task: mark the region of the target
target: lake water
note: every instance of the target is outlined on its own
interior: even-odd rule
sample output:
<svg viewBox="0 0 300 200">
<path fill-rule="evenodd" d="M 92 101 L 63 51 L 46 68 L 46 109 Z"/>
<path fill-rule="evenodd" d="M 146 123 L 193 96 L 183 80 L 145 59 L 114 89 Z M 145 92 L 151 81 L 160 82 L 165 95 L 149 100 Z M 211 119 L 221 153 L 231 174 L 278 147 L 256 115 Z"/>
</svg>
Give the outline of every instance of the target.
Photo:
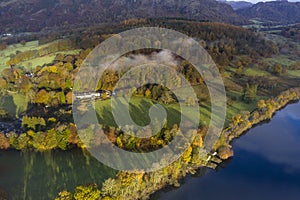
<svg viewBox="0 0 300 200">
<path fill-rule="evenodd" d="M 0 190 L 4 191 L 9 194 L 9 199 L 16 200 L 22 199 L 31 200 L 54 199 L 59 192 L 65 189 L 73 192 L 74 188 L 78 185 L 93 183 L 97 183 L 101 188 L 102 181 L 110 177 L 115 175 L 115 171 L 109 168 L 104 166 L 95 159 L 89 156 L 84 154 L 80 149 L 70 151 L 56 151 L 44 153 L 27 152 L 9 151 L 4 152 L 0 150 Z"/>
<path fill-rule="evenodd" d="M 234 200 L 284 200 L 300 200 L 300 103 L 290 105 L 283 110 L 277 113 L 270 123 L 266 124 L 262 124 L 250 130 L 247 134 L 236 140 L 233 144 L 235 155 L 233 159 L 227 162 L 226 166 L 216 172 L 212 170 L 200 169 L 196 179 L 189 177 L 183 180 L 184 182 L 180 188 L 166 192 L 160 192 L 154 196 L 154 199 L 169 200 L 196 200 L 200 199 L 217 200 L 223 199 Z M 58 151 L 43 153 L 25 152 L 21 153 L 17 151 L 0 151 L 0 192 L 4 190 L 9 194 L 9 199 L 34 199 L 53 199 L 60 190 L 67 189 L 72 192 L 77 185 L 96 182 L 100 187 L 103 180 L 114 175 L 115 171 L 103 165 L 93 158 L 84 154 L 80 149 L 70 151 Z"/>
<path fill-rule="evenodd" d="M 269 123 L 262 124 L 248 131 L 247 134 L 234 141 L 233 146 L 235 153 L 234 157 L 228 162 L 224 168 L 217 171 L 203 169 L 198 172 L 200 177 L 194 178 L 189 177 L 183 180 L 184 182 L 180 188 L 172 190 L 168 192 L 160 192 L 153 198 L 163 200 L 197 200 L 201 199 L 206 200 L 218 200 L 222 199 L 235 200 L 300 200 L 300 103 L 288 105 L 285 109 L 278 112 Z"/>
</svg>

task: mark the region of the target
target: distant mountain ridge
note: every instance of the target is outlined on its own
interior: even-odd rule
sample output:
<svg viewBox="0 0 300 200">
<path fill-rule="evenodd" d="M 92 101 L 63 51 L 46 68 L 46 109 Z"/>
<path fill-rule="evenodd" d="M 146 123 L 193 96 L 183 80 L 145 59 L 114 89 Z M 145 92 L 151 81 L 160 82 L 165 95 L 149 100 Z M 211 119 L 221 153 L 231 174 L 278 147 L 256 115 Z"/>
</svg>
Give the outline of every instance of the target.
<svg viewBox="0 0 300 200">
<path fill-rule="evenodd" d="M 234 10 L 238 10 L 239 9 L 251 7 L 251 6 L 255 4 L 250 3 L 252 2 L 244 1 L 225 1 L 223 2 L 231 6 Z"/>
<path fill-rule="evenodd" d="M 0 3 L 0 32 L 17 31 L 17 32 L 32 31 L 38 31 L 46 27 L 59 27 L 72 24 L 83 24 L 88 25 L 96 23 L 119 21 L 130 18 L 165 17 L 174 17 L 201 20 L 215 21 L 236 24 L 244 23 L 246 20 L 238 16 L 230 6 L 214 0 L 114 0 L 40 0 L 5 0 Z"/>
<path fill-rule="evenodd" d="M 264 2 L 266 3 L 261 2 L 256 4 L 251 7 L 240 9 L 236 11 L 239 15 L 243 16 L 249 19 L 254 18 L 259 18 L 264 20 L 268 20 L 273 22 L 288 23 L 295 23 L 300 22 L 300 2 L 275 1 L 271 1 L 273 2 Z"/>
</svg>

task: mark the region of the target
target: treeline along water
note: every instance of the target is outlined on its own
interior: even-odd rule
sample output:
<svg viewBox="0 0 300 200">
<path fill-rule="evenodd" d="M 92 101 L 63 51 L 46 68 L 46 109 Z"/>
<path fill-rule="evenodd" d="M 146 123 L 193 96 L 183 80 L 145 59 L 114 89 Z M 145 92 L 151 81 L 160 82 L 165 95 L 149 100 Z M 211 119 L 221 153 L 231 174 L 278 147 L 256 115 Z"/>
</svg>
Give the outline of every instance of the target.
<svg viewBox="0 0 300 200">
<path fill-rule="evenodd" d="M 269 123 L 264 123 L 250 130 L 243 136 L 235 141 L 233 144 L 235 155 L 226 165 L 223 169 L 219 168 L 217 172 L 203 169 L 201 171 L 201 176 L 196 178 L 187 178 L 183 180 L 184 184 L 180 188 L 166 192 L 160 192 L 153 197 L 154 199 L 171 200 L 183 199 L 190 200 L 206 199 L 213 200 L 225 199 L 236 200 L 255 200 L 280 200 L 284 199 L 293 200 L 298 200 L 300 196 L 300 103 L 291 105 L 287 106 L 284 110 L 279 111 Z"/>
<path fill-rule="evenodd" d="M 178 189 L 167 192 L 168 193 L 160 192 L 152 197 L 162 199 L 187 199 L 191 200 L 206 199 L 228 199 L 232 200 L 247 199 L 253 199 L 264 200 L 268 199 L 277 200 L 285 199 L 294 200 L 298 200 L 300 195 L 300 107 L 300 103 L 287 106 L 284 110 L 278 112 L 269 123 L 265 123 L 253 128 L 240 138 L 233 143 L 235 154 L 234 158 L 228 162 L 226 167 L 220 169 L 216 172 L 204 169 L 200 170 L 201 177 L 197 178 L 186 178 L 183 185 Z M 24 152 L 11 150 L 7 151 L 0 151 L 0 193 L 6 192 L 10 199 L 54 199 L 57 193 L 65 189 L 72 191 L 78 185 L 83 185 L 89 183 L 97 183 L 100 188 L 102 183 L 106 179 L 115 175 L 116 171 L 106 167 L 88 154 L 79 149 L 75 149 L 71 151 L 33 152 Z"/>
</svg>

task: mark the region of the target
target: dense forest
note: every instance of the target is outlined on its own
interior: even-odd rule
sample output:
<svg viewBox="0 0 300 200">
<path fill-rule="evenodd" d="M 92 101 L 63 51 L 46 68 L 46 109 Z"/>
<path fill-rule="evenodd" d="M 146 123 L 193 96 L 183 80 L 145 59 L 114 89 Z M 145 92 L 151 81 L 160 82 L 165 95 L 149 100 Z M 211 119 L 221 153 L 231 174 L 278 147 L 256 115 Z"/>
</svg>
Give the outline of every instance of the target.
<svg viewBox="0 0 300 200">
<path fill-rule="evenodd" d="M 237 11 L 238 14 L 245 17 L 249 19 L 256 19 L 254 18 L 261 20 L 265 22 L 272 22 L 280 24 L 293 23 L 299 23 L 300 21 L 300 13 L 299 15 L 300 4 L 299 2 L 277 1 L 272 1 L 270 2 L 260 2 L 250 7 L 243 8 L 238 10 Z"/>
<path fill-rule="evenodd" d="M 245 23 L 245 20 L 237 15 L 229 5 L 220 2 L 209 0 L 185 0 L 173 1 L 157 0 L 153 1 L 143 0 L 120 0 L 116 1 L 76 0 L 26 0 L 24 1 L 9 1 L 0 3 L 0 26 L 2 27 L 0 33 L 13 32 L 13 33 L 26 32 L 33 32 L 50 29 L 58 30 L 64 27 L 66 29 L 73 27 L 83 26 L 88 27 L 100 23 L 105 23 L 118 22 L 127 19 L 134 18 L 165 17 L 165 16 L 200 20 L 216 21 L 236 24 Z"/>
</svg>

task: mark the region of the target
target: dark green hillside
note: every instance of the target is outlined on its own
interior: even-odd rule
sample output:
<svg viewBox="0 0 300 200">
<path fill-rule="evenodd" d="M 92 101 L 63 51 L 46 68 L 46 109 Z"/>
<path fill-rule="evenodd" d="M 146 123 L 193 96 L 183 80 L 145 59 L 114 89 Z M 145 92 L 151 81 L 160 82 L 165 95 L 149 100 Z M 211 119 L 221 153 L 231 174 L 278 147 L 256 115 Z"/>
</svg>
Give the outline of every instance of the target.
<svg viewBox="0 0 300 200">
<path fill-rule="evenodd" d="M 236 12 L 240 15 L 249 19 L 253 19 L 255 18 L 265 21 L 263 22 L 271 21 L 269 22 L 280 23 L 293 23 L 300 22 L 300 3 L 298 2 L 289 2 L 277 1 L 274 1 L 270 2 L 264 2 L 266 3 L 261 2 L 256 4 L 251 7 L 249 7 L 237 10 Z"/>
<path fill-rule="evenodd" d="M 251 7 L 253 4 L 251 2 L 245 1 L 225 1 L 225 3 L 231 6 L 234 10 L 238 10 L 239 9 Z"/>
<path fill-rule="evenodd" d="M 300 42 L 300 24 L 299 24 L 289 27 L 284 28 L 279 34 L 287 38 L 289 38 L 295 41 L 296 42 Z"/>
<path fill-rule="evenodd" d="M 237 15 L 229 5 L 213 0 L 181 0 L 177 1 L 169 0 L 161 0 L 157 1 L 151 0 L 125 0 L 109 1 L 105 0 L 101 1 L 93 0 L 19 0 L 0 3 L 0 33 L 13 32 L 31 32 L 45 30 L 48 28 L 52 28 L 76 26 L 83 26 L 87 27 L 99 23 L 116 22 L 131 18 L 166 17 L 175 17 L 199 20 L 215 21 L 238 24 L 244 23 L 246 21 Z"/>
</svg>

